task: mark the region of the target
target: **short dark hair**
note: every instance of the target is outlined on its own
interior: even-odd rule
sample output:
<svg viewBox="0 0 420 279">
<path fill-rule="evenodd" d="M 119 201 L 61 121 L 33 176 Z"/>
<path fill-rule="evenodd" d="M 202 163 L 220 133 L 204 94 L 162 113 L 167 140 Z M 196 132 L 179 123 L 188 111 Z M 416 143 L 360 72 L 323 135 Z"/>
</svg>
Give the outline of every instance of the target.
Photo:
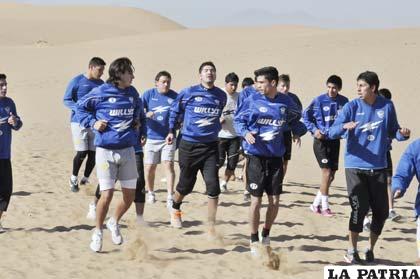
<svg viewBox="0 0 420 279">
<path fill-rule="evenodd" d="M 228 74 L 227 74 L 225 78 L 225 83 L 234 82 L 239 83 L 239 78 L 237 74 L 233 72 L 232 72 Z"/>
<path fill-rule="evenodd" d="M 0 79 L 4 80 L 8 79 L 7 78 L 6 74 L 0 73 Z"/>
<path fill-rule="evenodd" d="M 279 75 L 278 71 L 275 67 L 271 66 L 267 66 L 269 67 L 264 67 L 260 69 L 254 71 L 255 79 L 259 76 L 263 76 L 270 82 L 274 80 L 277 84 L 279 80 Z"/>
<path fill-rule="evenodd" d="M 390 90 L 386 88 L 381 88 L 378 92 L 379 95 L 385 98 L 390 100 L 392 99 L 392 95 Z"/>
<path fill-rule="evenodd" d="M 105 66 L 106 64 L 106 63 L 102 58 L 98 57 L 93 57 L 89 62 L 89 67 Z"/>
<path fill-rule="evenodd" d="M 250 86 L 254 84 L 254 80 L 250 77 L 245 77 L 242 82 L 242 88 L 244 88 L 248 86 Z"/>
<path fill-rule="evenodd" d="M 339 76 L 335 75 L 332 75 L 327 79 L 326 84 L 331 83 L 337 86 L 340 91 L 342 88 L 342 80 Z"/>
<path fill-rule="evenodd" d="M 370 85 L 368 86 L 373 86 L 373 84 L 376 88 L 375 89 L 375 93 L 377 93 L 379 89 L 380 82 L 378 76 L 375 72 L 370 71 L 366 71 L 362 73 L 357 77 L 357 81 L 362 80 L 363 80 Z"/>
<path fill-rule="evenodd" d="M 171 74 L 169 72 L 165 71 L 160 71 L 160 73 L 159 71 L 155 77 L 155 81 L 159 81 L 160 77 L 165 76 L 163 77 L 168 77 L 166 78 L 172 79 Z"/>
<path fill-rule="evenodd" d="M 118 81 L 120 81 L 122 75 L 127 72 L 132 73 L 134 72 L 134 68 L 129 58 L 124 57 L 116 59 L 112 62 L 109 68 L 109 77 L 107 81 L 107 82 L 112 84 L 116 86 L 118 85 Z"/>
<path fill-rule="evenodd" d="M 290 76 L 287 74 L 281 74 L 279 77 L 279 82 L 283 82 L 289 84 L 290 84 Z"/>
<path fill-rule="evenodd" d="M 216 68 L 213 62 L 209 61 L 205 61 L 207 62 L 203 62 L 200 66 L 199 69 L 199 73 L 201 73 L 202 69 L 206 66 L 210 66 L 214 68 L 216 71 Z"/>
</svg>

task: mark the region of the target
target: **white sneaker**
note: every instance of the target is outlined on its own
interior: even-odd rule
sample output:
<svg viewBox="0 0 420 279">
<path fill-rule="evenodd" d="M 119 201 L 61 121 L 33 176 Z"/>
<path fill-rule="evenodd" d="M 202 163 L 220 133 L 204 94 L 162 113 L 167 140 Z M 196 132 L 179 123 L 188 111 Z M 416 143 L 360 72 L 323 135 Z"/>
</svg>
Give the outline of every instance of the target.
<svg viewBox="0 0 420 279">
<path fill-rule="evenodd" d="M 91 240 L 92 240 L 90 244 L 90 249 L 95 252 L 100 252 L 102 248 L 102 241 L 103 235 L 101 230 L 95 229 L 92 235 Z"/>
<path fill-rule="evenodd" d="M 147 194 L 147 203 L 152 204 L 154 204 L 156 201 L 155 194 L 154 192 L 150 192 L 150 190 Z"/>
<path fill-rule="evenodd" d="M 171 226 L 174 228 L 182 228 L 182 217 L 181 219 L 182 212 L 179 210 L 173 209 L 172 207 L 171 212 Z"/>
<path fill-rule="evenodd" d="M 123 239 L 119 229 L 119 225 L 113 217 L 112 217 L 110 218 L 109 218 L 106 224 L 107 229 L 111 232 L 112 242 L 117 245 L 121 245 L 123 241 Z"/>
<path fill-rule="evenodd" d="M 96 220 L 96 203 L 92 202 L 89 205 L 89 210 L 86 216 L 87 219 L 90 220 Z"/>
<path fill-rule="evenodd" d="M 221 192 L 227 192 L 227 183 L 224 181 L 220 183 L 220 188 Z"/>
<path fill-rule="evenodd" d="M 172 195 L 167 197 L 166 206 L 168 209 L 171 209 L 173 204 L 173 199 Z"/>
<path fill-rule="evenodd" d="M 252 257 L 255 258 L 260 258 L 262 256 L 261 251 L 261 243 L 257 242 L 250 242 L 250 252 Z"/>
<path fill-rule="evenodd" d="M 268 236 L 266 237 L 261 237 L 261 244 L 264 246 L 270 246 L 270 237 Z"/>
<path fill-rule="evenodd" d="M 89 180 L 89 178 L 85 177 L 83 177 L 80 182 L 80 185 L 85 185 L 90 183 Z"/>
</svg>

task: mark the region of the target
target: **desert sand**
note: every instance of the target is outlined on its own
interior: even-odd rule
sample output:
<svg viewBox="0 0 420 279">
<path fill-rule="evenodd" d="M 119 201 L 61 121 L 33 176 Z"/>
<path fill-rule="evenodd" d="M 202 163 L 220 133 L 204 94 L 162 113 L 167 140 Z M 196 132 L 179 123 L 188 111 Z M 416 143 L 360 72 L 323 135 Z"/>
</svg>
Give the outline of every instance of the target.
<svg viewBox="0 0 420 279">
<path fill-rule="evenodd" d="M 392 90 L 400 124 L 412 129 L 412 140 L 419 137 L 420 47 L 420 29 L 370 30 L 340 30 L 293 26 L 275 26 L 252 28 L 189 29 L 162 17 L 139 9 L 112 7 L 61 7 L 0 4 L 0 71 L 8 75 L 9 88 L 8 95 L 14 99 L 24 123 L 23 128 L 14 134 L 12 159 L 14 174 L 14 193 L 9 210 L 2 222 L 9 232 L 0 235 L 0 278 L 122 278 L 260 278 L 322 278 L 324 265 L 343 264 L 343 256 L 347 246 L 348 202 L 341 154 L 340 167 L 332 187 L 330 201 L 337 216 L 329 218 L 314 215 L 308 208 L 320 183 L 320 172 L 312 151 L 311 135 L 304 136 L 301 148 L 294 148 L 277 221 L 272 230 L 272 249 L 280 258 L 280 268 L 274 271 L 260 261 L 251 259 L 248 250 L 248 204 L 242 200 L 243 185 L 239 181 L 229 184 L 230 192 L 221 195 L 217 227 L 219 238 L 215 241 L 207 241 L 205 223 L 207 210 L 203 184 L 200 177 L 193 194 L 183 204 L 185 228 L 176 230 L 169 227 L 169 216 L 165 207 L 165 187 L 157 182 L 158 203 L 146 206 L 145 219 L 151 224 L 147 228 L 135 226 L 134 206 L 122 220 L 122 233 L 126 241 L 122 246 L 113 246 L 109 232 L 105 231 L 103 253 L 95 254 L 88 247 L 94 223 L 85 218 L 96 180 L 93 176 L 91 185 L 82 188 L 78 194 L 70 192 L 68 183 L 73 155 L 68 111 L 61 102 L 65 88 L 72 77 L 85 71 L 89 58 L 100 55 L 109 64 L 117 57 L 128 56 L 136 67 L 134 84 L 140 92 L 152 87 L 155 74 L 160 70 L 167 70 L 173 74 L 173 89 L 178 90 L 198 82 L 198 66 L 202 61 L 211 60 L 217 65 L 219 86 L 223 86 L 224 76 L 232 70 L 242 77 L 252 76 L 254 69 L 272 64 L 282 73 L 290 73 L 292 81 L 291 91 L 297 93 L 305 106 L 325 89 L 325 81 L 330 74 L 340 74 L 344 82 L 342 93 L 351 99 L 356 97 L 356 75 L 368 69 L 378 72 L 383 87 Z M 379 264 L 410 265 L 416 260 L 415 227 L 412 208 L 417 186 L 414 182 L 404 199 L 396 202 L 396 209 L 403 217 L 400 222 L 387 222 L 376 251 Z M 395 167 L 402 152 L 410 142 L 394 142 L 392 153 Z M 360 248 L 367 247 L 367 234 L 363 232 Z"/>
</svg>

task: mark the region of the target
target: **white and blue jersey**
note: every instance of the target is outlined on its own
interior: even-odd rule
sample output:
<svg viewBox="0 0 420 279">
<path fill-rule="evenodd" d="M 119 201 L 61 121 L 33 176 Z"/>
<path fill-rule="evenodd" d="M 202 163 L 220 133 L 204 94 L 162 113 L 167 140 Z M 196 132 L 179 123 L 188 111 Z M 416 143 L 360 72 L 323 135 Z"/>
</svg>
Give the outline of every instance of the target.
<svg viewBox="0 0 420 279">
<path fill-rule="evenodd" d="M 328 140 L 328 132 L 330 128 L 341 111 L 345 104 L 349 102 L 348 98 L 338 94 L 335 98 L 330 97 L 327 92 L 313 99 L 313 100 L 308 107 L 304 110 L 303 115 L 303 119 L 306 126 L 308 130 L 313 134 L 319 129 L 321 134 L 325 135 Z"/>
<path fill-rule="evenodd" d="M 137 145 L 138 137 L 134 128 L 135 122 L 139 121 L 139 115 L 140 111 L 139 104 L 139 95 L 136 89 L 131 86 L 124 89 L 120 89 L 109 83 L 106 83 L 93 90 L 77 102 L 77 113 L 80 120 L 80 125 L 86 128 L 89 127 L 95 132 L 95 146 L 110 149 L 121 149 Z M 103 120 L 108 122 L 106 128 L 102 133 L 93 128 L 94 124 L 98 120 Z"/>
<path fill-rule="evenodd" d="M 352 100 L 345 105 L 333 124 L 329 129 L 328 136 L 331 139 L 341 138 L 345 135 L 346 139 L 345 160 L 345 168 L 370 169 L 382 169 L 387 167 L 387 160 L 386 155 L 389 148 L 389 139 L 396 138 L 399 142 L 408 139 L 401 135 L 399 131 L 400 127 L 398 123 L 394 106 L 392 102 L 380 96 L 376 96 L 375 102 L 371 105 L 359 98 Z M 351 121 L 358 122 L 356 128 L 348 131 L 342 127 L 344 124 Z"/>
<path fill-rule="evenodd" d="M 250 144 L 244 140 L 243 145 L 245 153 L 258 156 L 267 157 L 283 157 L 285 150 L 283 135 L 284 131 L 291 129 L 294 135 L 303 136 L 306 132 L 306 128 L 304 124 L 299 121 L 301 117 L 301 111 L 288 95 L 281 94 L 277 94 L 275 98 L 271 99 L 262 94 L 254 94 L 245 100 L 235 115 L 234 126 L 237 133 L 243 137 L 250 132 L 255 136 L 255 144 Z"/>
<path fill-rule="evenodd" d="M 226 93 L 216 86 L 209 89 L 206 88 L 201 85 L 195 85 L 182 90 L 172 105 L 170 111 L 169 128 L 171 132 L 174 132 L 176 125 L 181 122 L 183 123 L 182 132 L 182 138 L 187 141 L 194 142 L 214 142 L 218 140 L 218 134 L 221 129 L 220 118 L 223 109 L 227 101 Z"/>
<path fill-rule="evenodd" d="M 169 132 L 169 121 L 170 107 L 178 95 L 175 91 L 171 90 L 166 93 L 159 93 L 157 89 L 154 88 L 147 91 L 142 95 L 142 99 L 144 107 L 146 112 L 152 111 L 154 113 L 153 117 L 146 120 L 147 124 L 147 138 L 155 140 L 164 140 Z"/>
<path fill-rule="evenodd" d="M 420 139 L 417 139 L 409 145 L 403 154 L 401 158 L 397 167 L 396 172 L 392 179 L 392 191 L 393 193 L 398 190 L 400 190 L 402 195 L 404 195 L 410 184 L 414 176 L 416 176 L 418 183 L 418 188 L 415 203 L 415 215 L 417 218 L 420 214 Z"/>
<path fill-rule="evenodd" d="M 22 122 L 20 118 L 17 114 L 16 108 L 15 104 L 11 98 L 7 97 L 2 97 L 0 100 L 0 159 L 10 159 L 11 157 L 12 129 L 17 130 L 21 128 Z M 9 118 L 11 113 L 17 118 L 17 125 L 14 127 L 7 122 Z"/>
<path fill-rule="evenodd" d="M 80 122 L 76 114 L 76 105 L 78 100 L 79 100 L 88 93 L 94 88 L 99 86 L 103 84 L 103 80 L 89 79 L 84 75 L 80 74 L 72 79 L 66 89 L 63 100 L 65 106 L 71 110 L 71 123 L 78 123 Z"/>
</svg>

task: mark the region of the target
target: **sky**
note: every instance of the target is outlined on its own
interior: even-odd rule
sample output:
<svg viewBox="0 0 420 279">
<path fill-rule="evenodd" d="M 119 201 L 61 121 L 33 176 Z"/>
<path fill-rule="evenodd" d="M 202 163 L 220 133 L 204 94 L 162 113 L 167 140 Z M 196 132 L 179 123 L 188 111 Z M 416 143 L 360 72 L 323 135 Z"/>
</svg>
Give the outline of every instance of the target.
<svg viewBox="0 0 420 279">
<path fill-rule="evenodd" d="M 149 0 L 123 0 L 119 1 L 107 0 L 58 0 L 54 1 L 48 0 L 0 0 L 0 2 L 19 2 L 44 5 L 104 5 L 136 7 L 154 12 L 173 20 L 189 28 L 203 28 L 223 26 L 257 26 L 283 24 L 288 24 L 312 26 L 328 28 L 387 28 L 410 27 L 420 27 L 420 0 L 354 0 L 350 1 L 340 0 L 296 0 L 292 1 L 278 0 Z"/>
</svg>

